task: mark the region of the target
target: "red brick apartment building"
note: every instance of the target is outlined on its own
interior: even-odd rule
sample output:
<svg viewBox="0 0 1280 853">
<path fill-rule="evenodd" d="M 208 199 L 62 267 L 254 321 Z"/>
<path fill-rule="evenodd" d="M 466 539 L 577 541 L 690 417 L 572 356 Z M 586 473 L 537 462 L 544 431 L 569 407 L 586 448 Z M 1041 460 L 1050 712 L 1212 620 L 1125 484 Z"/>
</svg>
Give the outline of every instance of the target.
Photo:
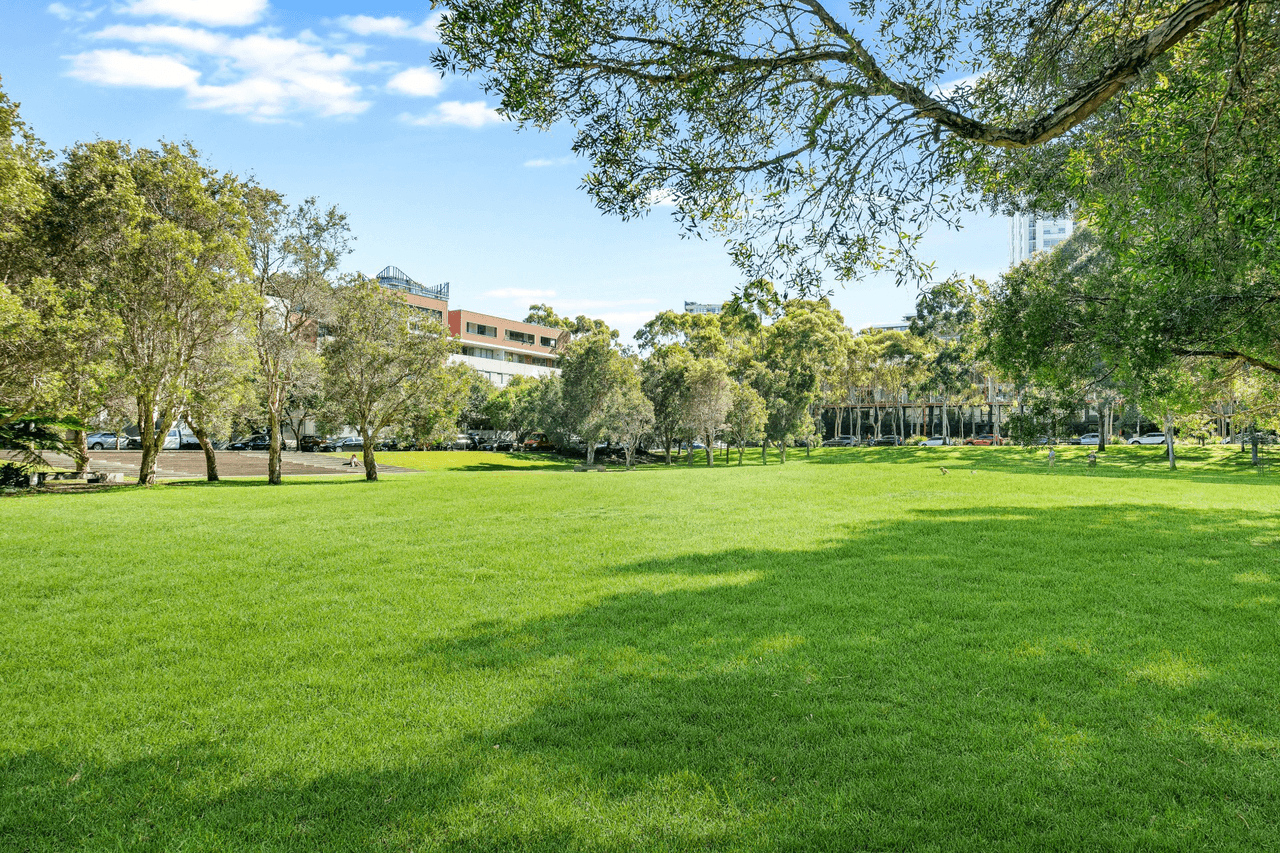
<svg viewBox="0 0 1280 853">
<path fill-rule="evenodd" d="M 460 309 L 449 310 L 449 283 L 426 287 L 412 280 L 397 267 L 389 266 L 376 276 L 381 285 L 401 292 L 408 303 L 447 326 L 451 334 L 460 339 L 463 349 L 450 360 L 468 364 L 483 374 L 498 387 L 504 386 L 515 376 L 539 376 L 557 372 L 556 364 L 558 348 L 563 345 L 560 330 Z"/>
</svg>

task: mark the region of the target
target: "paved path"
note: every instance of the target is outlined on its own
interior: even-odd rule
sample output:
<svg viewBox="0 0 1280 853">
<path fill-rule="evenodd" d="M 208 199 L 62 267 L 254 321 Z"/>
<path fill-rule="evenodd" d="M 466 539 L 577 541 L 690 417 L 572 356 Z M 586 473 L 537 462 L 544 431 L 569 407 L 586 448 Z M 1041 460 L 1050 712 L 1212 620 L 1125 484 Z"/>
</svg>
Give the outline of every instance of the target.
<svg viewBox="0 0 1280 853">
<path fill-rule="evenodd" d="M 283 452 L 281 466 L 282 476 L 350 474 L 363 474 L 363 466 L 351 467 L 345 465 L 343 458 L 317 453 Z M 202 451 L 162 451 L 158 457 L 156 471 L 157 479 L 203 479 L 206 475 L 205 457 Z M 266 452 L 244 451 L 217 451 L 218 473 L 223 477 L 267 477 L 268 456 Z M 139 471 L 141 451 L 131 451 L 104 450 L 89 452 L 89 470 L 124 474 L 126 482 L 135 481 Z M 50 463 L 57 468 L 74 469 L 74 463 L 69 457 L 59 454 L 45 454 Z M 411 469 L 379 464 L 379 473 L 421 473 Z"/>
</svg>

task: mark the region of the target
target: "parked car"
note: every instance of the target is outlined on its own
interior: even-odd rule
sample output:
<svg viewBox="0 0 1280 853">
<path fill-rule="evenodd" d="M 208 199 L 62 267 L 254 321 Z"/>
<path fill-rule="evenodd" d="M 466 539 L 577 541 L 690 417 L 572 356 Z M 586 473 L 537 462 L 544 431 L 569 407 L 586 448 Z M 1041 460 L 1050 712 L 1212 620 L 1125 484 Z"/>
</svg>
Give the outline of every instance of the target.
<svg viewBox="0 0 1280 853">
<path fill-rule="evenodd" d="M 1001 446 L 1005 442 L 1002 438 L 993 434 L 985 433 L 965 439 L 963 443 L 970 446 Z"/>
<path fill-rule="evenodd" d="M 1050 436 L 1042 435 L 1037 437 L 1033 443 L 1037 445 L 1053 445 L 1057 443 L 1056 439 Z"/>
<path fill-rule="evenodd" d="M 1162 432 L 1149 432 L 1130 439 L 1128 443 L 1131 445 L 1161 445 L 1166 444 L 1166 435 Z"/>
<path fill-rule="evenodd" d="M 270 449 L 270 438 L 265 434 L 256 434 L 248 437 L 235 440 L 228 444 L 227 450 L 240 451 L 246 450 L 259 451 Z"/>
<path fill-rule="evenodd" d="M 475 450 L 479 449 L 479 444 L 475 436 L 468 434 L 457 434 L 454 440 L 450 445 L 450 449 L 461 450 Z"/>
<path fill-rule="evenodd" d="M 108 432 L 98 432 L 86 435 L 86 446 L 91 450 L 116 449 L 124 449 L 128 447 L 129 436 L 122 433 Z"/>
<path fill-rule="evenodd" d="M 302 452 L 314 452 L 319 450 L 326 441 L 317 435 L 309 434 L 303 434 L 298 440 L 298 450 Z"/>
<path fill-rule="evenodd" d="M 921 443 L 922 446 L 945 446 L 951 443 L 947 437 L 941 436 L 931 436 Z"/>
<path fill-rule="evenodd" d="M 856 446 L 860 443 L 856 437 L 848 435 L 841 435 L 825 441 L 822 444 L 823 447 L 851 447 Z"/>
<path fill-rule="evenodd" d="M 556 448 L 544 432 L 534 432 L 522 444 L 523 450 L 544 451 L 554 450 Z"/>
<path fill-rule="evenodd" d="M 337 439 L 333 444 L 334 452 L 340 452 L 344 453 L 358 451 L 362 451 L 364 447 L 364 442 L 362 437 L 357 435 Z"/>
<path fill-rule="evenodd" d="M 1095 432 L 1093 433 L 1087 433 L 1076 439 L 1071 440 L 1070 444 L 1088 445 L 1095 446 L 1100 444 L 1100 434 Z"/>
<path fill-rule="evenodd" d="M 870 445 L 874 447 L 889 446 L 901 446 L 902 442 L 902 439 L 896 436 L 889 435 L 891 436 L 883 436 L 870 442 Z"/>
<path fill-rule="evenodd" d="M 172 427 L 162 441 L 162 450 L 195 449 L 200 449 L 199 441 L 183 426 Z M 125 449 L 141 449 L 142 445 L 141 437 L 129 436 L 125 445 Z M 92 444 L 89 449 L 93 449 Z"/>
</svg>

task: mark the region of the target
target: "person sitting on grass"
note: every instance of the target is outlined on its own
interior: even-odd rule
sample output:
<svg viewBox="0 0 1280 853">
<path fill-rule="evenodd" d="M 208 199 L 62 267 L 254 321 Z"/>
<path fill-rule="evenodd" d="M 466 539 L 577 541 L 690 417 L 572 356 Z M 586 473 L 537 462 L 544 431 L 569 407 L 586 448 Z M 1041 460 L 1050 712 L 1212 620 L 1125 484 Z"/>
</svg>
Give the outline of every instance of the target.
<svg viewBox="0 0 1280 853">
<path fill-rule="evenodd" d="M 352 453 L 349 460 L 343 464 L 349 467 L 358 467 L 359 465 L 356 454 Z"/>
</svg>

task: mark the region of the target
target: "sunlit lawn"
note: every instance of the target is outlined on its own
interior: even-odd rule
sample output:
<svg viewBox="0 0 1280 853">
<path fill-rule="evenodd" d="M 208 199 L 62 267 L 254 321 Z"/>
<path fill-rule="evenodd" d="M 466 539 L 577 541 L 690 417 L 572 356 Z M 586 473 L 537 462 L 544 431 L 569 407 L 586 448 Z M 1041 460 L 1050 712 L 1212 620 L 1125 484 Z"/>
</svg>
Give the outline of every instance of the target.
<svg viewBox="0 0 1280 853">
<path fill-rule="evenodd" d="M 0 850 L 73 850 L 1265 850 L 1280 844 L 1280 473 L 1254 471 L 1238 448 L 1188 448 L 1176 474 L 1163 469 L 1162 448 L 1114 448 L 1091 470 L 1080 448 L 1062 449 L 1051 473 L 1043 454 L 1005 448 L 792 450 L 786 465 L 703 468 L 574 474 L 557 458 L 477 453 L 378 454 L 381 461 L 426 472 L 382 479 L 318 478 L 274 488 L 248 481 L 0 499 Z"/>
</svg>

